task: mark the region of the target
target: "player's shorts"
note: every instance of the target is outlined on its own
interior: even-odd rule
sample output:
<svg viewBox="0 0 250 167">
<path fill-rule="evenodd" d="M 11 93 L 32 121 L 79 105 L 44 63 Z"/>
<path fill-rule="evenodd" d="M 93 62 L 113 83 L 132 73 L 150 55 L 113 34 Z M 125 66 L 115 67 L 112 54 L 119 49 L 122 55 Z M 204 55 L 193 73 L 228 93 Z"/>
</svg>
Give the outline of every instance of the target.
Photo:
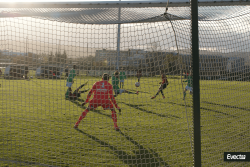
<svg viewBox="0 0 250 167">
<path fill-rule="evenodd" d="M 79 92 L 75 91 L 73 92 L 73 96 L 77 97 L 81 97 L 81 94 Z"/>
<path fill-rule="evenodd" d="M 109 110 L 113 108 L 114 108 L 112 103 L 111 101 L 107 99 L 106 100 L 104 99 L 105 100 L 93 99 L 89 102 L 89 105 L 90 109 L 94 109 L 100 106 L 103 106 L 101 107 L 105 110 Z"/>
<path fill-rule="evenodd" d="M 124 83 L 124 80 L 120 80 L 120 82 Z"/>
<path fill-rule="evenodd" d="M 71 82 L 67 82 L 66 85 L 67 87 L 71 87 L 73 83 Z"/>
<path fill-rule="evenodd" d="M 161 87 L 162 90 L 166 88 L 168 84 L 166 83 L 162 84 L 161 84 L 159 88 L 160 89 Z"/>
<path fill-rule="evenodd" d="M 121 94 L 126 90 L 122 89 L 118 89 L 114 90 L 115 94 Z"/>
<path fill-rule="evenodd" d="M 190 91 L 191 93 L 193 90 L 193 88 L 188 86 L 188 84 L 185 88 L 185 89 Z"/>
</svg>

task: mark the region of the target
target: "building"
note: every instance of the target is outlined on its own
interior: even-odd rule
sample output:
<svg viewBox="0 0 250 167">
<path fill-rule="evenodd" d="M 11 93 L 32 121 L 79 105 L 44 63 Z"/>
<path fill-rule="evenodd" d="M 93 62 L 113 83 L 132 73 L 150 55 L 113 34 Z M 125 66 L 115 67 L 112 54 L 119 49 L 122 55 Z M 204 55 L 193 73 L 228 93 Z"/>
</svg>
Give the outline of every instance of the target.
<svg viewBox="0 0 250 167">
<path fill-rule="evenodd" d="M 104 49 L 102 50 L 96 50 L 95 57 L 95 61 L 98 62 L 102 62 L 106 61 L 107 66 L 115 66 L 119 65 L 120 68 L 127 68 L 132 66 L 133 67 L 138 67 L 143 64 L 143 65 L 146 64 L 145 56 L 146 52 L 147 51 L 134 49 L 124 51 L 120 51 L 119 57 L 117 51 L 118 50 L 110 50 Z M 117 64 L 117 60 L 118 62 L 120 64 Z"/>
<path fill-rule="evenodd" d="M 227 66 L 226 68 L 227 72 L 232 73 L 239 72 L 243 72 L 245 68 L 245 59 L 241 57 L 229 57 L 227 62 Z"/>
<path fill-rule="evenodd" d="M 245 57 L 236 55 L 231 53 L 232 54 L 226 54 L 215 52 L 201 52 L 199 58 L 199 66 L 200 78 L 203 79 L 218 79 L 222 78 L 226 75 L 233 73 L 241 73 L 246 70 L 246 66 L 245 62 L 246 58 Z M 185 66 L 184 70 L 188 71 L 189 70 L 188 65 L 189 67 L 192 63 L 191 55 L 181 55 L 183 63 Z"/>
<path fill-rule="evenodd" d="M 177 75 L 181 73 L 179 72 L 189 73 L 190 67 L 192 63 L 192 59 L 190 53 L 186 51 L 181 51 L 178 53 L 175 51 L 166 52 L 158 51 L 157 52 L 147 51 L 140 49 L 131 49 L 124 51 L 120 51 L 119 58 L 117 54 L 117 50 L 108 50 L 105 49 L 101 50 L 97 50 L 95 58 L 96 62 L 105 61 L 107 66 L 117 67 L 117 60 L 120 68 L 134 70 L 141 70 L 147 72 L 151 75 L 159 75 L 160 70 L 165 70 L 166 73 L 170 75 Z M 239 53 L 235 53 L 225 54 L 218 52 L 200 51 L 199 63 L 200 73 L 200 79 L 219 79 L 223 77 L 229 73 L 233 73 L 237 72 L 241 73 L 247 70 L 246 65 L 247 65 L 246 60 L 247 56 L 243 56 Z"/>
</svg>

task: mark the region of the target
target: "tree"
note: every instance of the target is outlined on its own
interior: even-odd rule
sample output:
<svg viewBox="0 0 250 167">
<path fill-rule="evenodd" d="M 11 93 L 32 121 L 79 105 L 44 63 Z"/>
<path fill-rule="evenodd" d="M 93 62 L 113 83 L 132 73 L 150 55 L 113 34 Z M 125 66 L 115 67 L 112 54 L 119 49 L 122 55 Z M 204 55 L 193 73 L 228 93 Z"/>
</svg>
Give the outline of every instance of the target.
<svg viewBox="0 0 250 167">
<path fill-rule="evenodd" d="M 40 53 L 39 56 L 38 56 L 42 63 L 43 62 L 47 62 L 48 60 L 48 55 L 45 53 Z"/>
<path fill-rule="evenodd" d="M 160 68 L 158 67 L 159 63 L 159 54 L 161 51 L 161 47 L 159 43 L 160 42 L 152 42 L 150 43 L 150 47 L 151 53 L 147 56 L 149 57 L 148 64 L 150 71 L 149 71 L 151 76 L 154 76 L 155 75 L 157 70 L 158 70 L 157 67 Z"/>
<path fill-rule="evenodd" d="M 161 50 L 159 42 L 152 42 L 150 43 L 151 47 L 151 51 L 153 52 L 157 52 Z"/>
<path fill-rule="evenodd" d="M 167 69 L 167 72 L 170 73 L 175 73 L 179 74 L 180 70 L 182 70 L 182 69 L 184 66 L 185 65 L 182 60 L 182 57 L 178 55 L 168 54 L 167 54 L 164 61 L 164 65 L 165 67 L 163 68 Z"/>
<path fill-rule="evenodd" d="M 62 55 L 60 52 L 56 52 L 55 55 L 56 63 L 59 64 L 65 64 L 67 61 L 67 54 L 65 49 Z"/>
<path fill-rule="evenodd" d="M 51 51 L 48 57 L 48 61 L 51 62 L 53 61 L 53 57 L 54 57 L 52 52 Z"/>
<path fill-rule="evenodd" d="M 32 63 L 33 58 L 33 54 L 30 52 L 28 52 L 28 62 L 26 63 Z"/>
<path fill-rule="evenodd" d="M 65 49 L 64 51 L 61 57 L 62 57 L 63 61 L 62 59 L 63 63 L 65 63 L 66 65 L 67 61 L 67 54 Z"/>
<path fill-rule="evenodd" d="M 60 52 L 56 52 L 55 55 L 56 63 L 59 64 L 61 63 L 61 53 Z"/>
</svg>

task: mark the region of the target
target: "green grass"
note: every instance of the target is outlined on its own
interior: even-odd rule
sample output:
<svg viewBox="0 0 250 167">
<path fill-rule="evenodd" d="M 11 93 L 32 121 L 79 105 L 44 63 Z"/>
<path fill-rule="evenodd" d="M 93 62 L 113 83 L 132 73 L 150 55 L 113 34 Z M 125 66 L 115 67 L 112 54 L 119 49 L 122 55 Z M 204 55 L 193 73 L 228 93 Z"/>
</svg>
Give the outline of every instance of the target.
<svg viewBox="0 0 250 167">
<path fill-rule="evenodd" d="M 29 81 L 23 80 L 8 80 L 0 79 L 0 151 L 0 166 L 94 166 L 179 166 L 193 166 L 193 158 L 189 133 L 193 138 L 192 127 L 192 96 L 187 94 L 186 101 L 182 100 L 182 86 L 181 81 L 177 76 L 169 79 L 170 84 L 164 91 L 166 98 L 162 99 L 160 94 L 154 101 L 149 98 L 156 93 L 161 77 L 141 78 L 141 85 L 138 89 L 134 85 L 136 78 L 125 79 L 125 89 L 132 91 L 140 90 L 140 95 L 125 94 L 119 95 L 116 99 L 122 110 L 122 115 L 118 115 L 118 124 L 122 132 L 114 132 L 111 112 L 100 107 L 94 111 L 90 111 L 86 117 L 79 125 L 79 131 L 72 128 L 84 109 L 80 105 L 88 93 L 83 94 L 79 100 L 72 102 L 64 99 L 66 88 L 66 80 L 33 79 Z M 239 165 L 239 163 L 224 163 L 223 153 L 227 151 L 249 151 L 249 127 L 250 107 L 249 103 L 250 91 L 249 82 L 218 81 L 201 81 L 200 85 L 201 101 L 201 116 L 202 162 L 203 166 L 232 166 Z M 92 77 L 77 77 L 73 85 L 73 89 L 88 80 L 89 82 L 86 88 L 91 88 L 92 84 L 101 79 Z M 242 166 L 249 166 L 249 163 L 242 163 Z"/>
</svg>

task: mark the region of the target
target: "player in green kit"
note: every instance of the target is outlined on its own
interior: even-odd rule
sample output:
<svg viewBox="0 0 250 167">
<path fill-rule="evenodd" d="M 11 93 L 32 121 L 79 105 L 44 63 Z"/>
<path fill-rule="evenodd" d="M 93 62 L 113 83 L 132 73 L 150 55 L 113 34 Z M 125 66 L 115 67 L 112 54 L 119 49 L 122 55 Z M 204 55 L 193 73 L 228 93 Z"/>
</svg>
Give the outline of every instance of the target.
<svg viewBox="0 0 250 167">
<path fill-rule="evenodd" d="M 66 85 L 69 89 L 71 87 L 73 83 L 73 79 L 76 75 L 75 68 L 76 70 L 76 65 L 73 65 L 73 67 L 70 71 L 68 76 Z"/>
<path fill-rule="evenodd" d="M 190 73 L 187 77 L 187 80 L 186 80 L 182 82 L 187 82 L 187 84 L 184 90 L 183 95 L 183 100 L 185 100 L 186 93 L 187 89 L 188 91 L 189 89 L 191 96 L 193 92 L 193 80 L 191 74 L 191 70 Z"/>
<path fill-rule="evenodd" d="M 124 71 L 121 71 L 120 74 L 120 86 L 122 89 L 124 85 L 124 81 L 126 78 L 126 76 Z"/>
<path fill-rule="evenodd" d="M 119 93 L 120 94 L 125 93 L 132 94 L 136 94 L 138 95 L 139 94 L 138 90 L 136 93 L 132 92 L 130 92 L 124 89 L 120 89 L 118 85 L 119 85 L 119 72 L 117 71 L 113 74 L 112 79 L 112 83 L 113 89 L 115 93 L 114 97 L 117 97 Z"/>
<path fill-rule="evenodd" d="M 72 90 L 70 86 L 65 94 L 65 98 L 71 100 L 77 100 L 81 95 L 83 93 L 87 92 L 89 89 L 81 91 L 79 90 L 89 82 L 87 80 L 87 82 L 78 87 L 72 94 Z"/>
</svg>

